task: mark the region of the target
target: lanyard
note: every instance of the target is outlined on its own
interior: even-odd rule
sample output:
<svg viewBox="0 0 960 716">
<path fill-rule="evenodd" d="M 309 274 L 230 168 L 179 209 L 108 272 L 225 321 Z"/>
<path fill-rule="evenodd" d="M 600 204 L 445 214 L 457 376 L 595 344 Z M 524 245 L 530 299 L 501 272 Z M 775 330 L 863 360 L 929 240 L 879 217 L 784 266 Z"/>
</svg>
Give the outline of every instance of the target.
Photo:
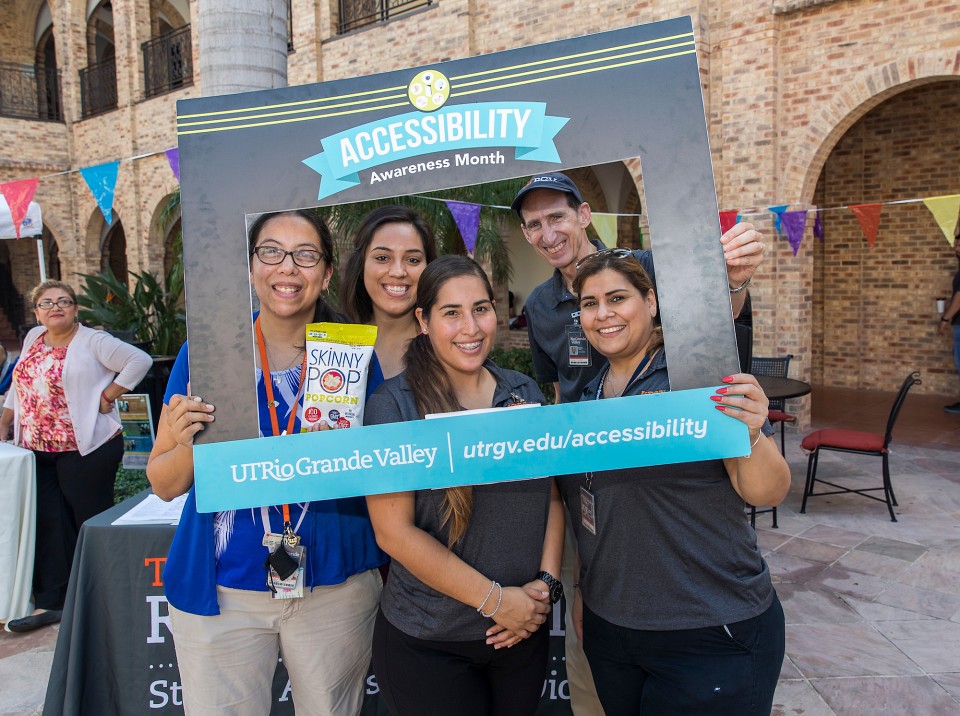
<svg viewBox="0 0 960 716">
<path fill-rule="evenodd" d="M 255 322 L 255 331 L 261 359 L 261 365 L 264 381 L 273 436 L 280 436 L 279 421 L 276 409 L 278 403 L 275 399 L 265 343 L 260 325 L 260 315 Z M 307 356 L 305 351 L 301 367 L 299 385 L 285 433 L 292 434 L 300 396 L 304 386 L 304 375 L 306 370 Z M 289 504 L 282 504 L 284 524 L 284 532 L 292 541 L 300 527 L 307 512 L 307 504 L 303 503 L 301 515 L 295 528 L 291 527 Z M 269 518 L 267 508 L 262 506 L 261 512 L 265 533 L 269 532 Z"/>
<path fill-rule="evenodd" d="M 260 325 L 260 318 L 258 315 L 255 325 L 255 329 L 261 360 L 261 368 L 263 373 L 273 436 L 280 436 L 279 423 L 276 408 L 278 404 L 275 400 L 265 343 Z M 304 376 L 306 369 L 307 356 L 305 351 L 301 367 L 299 385 L 286 430 L 286 434 L 292 434 L 300 396 L 304 386 Z"/>
<path fill-rule="evenodd" d="M 621 398 L 624 392 L 625 393 L 627 389 L 639 376 L 643 371 L 650 359 L 650 355 L 646 354 L 643 358 L 631 377 L 626 384 L 621 392 Z M 596 400 L 602 399 L 603 386 L 610 369 L 608 365 L 607 369 L 604 373 L 597 390 Z"/>
</svg>

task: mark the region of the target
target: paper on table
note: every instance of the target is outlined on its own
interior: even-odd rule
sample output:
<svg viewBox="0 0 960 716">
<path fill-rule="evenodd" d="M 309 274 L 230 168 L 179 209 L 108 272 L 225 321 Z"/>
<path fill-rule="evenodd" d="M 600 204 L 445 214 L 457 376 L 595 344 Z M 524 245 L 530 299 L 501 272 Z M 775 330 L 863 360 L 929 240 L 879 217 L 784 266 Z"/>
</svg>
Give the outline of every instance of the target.
<svg viewBox="0 0 960 716">
<path fill-rule="evenodd" d="M 157 524 L 166 524 L 177 525 L 186 499 L 186 494 L 180 496 L 169 502 L 165 502 L 154 494 L 149 494 L 147 497 L 113 522 L 112 525 Z"/>
</svg>

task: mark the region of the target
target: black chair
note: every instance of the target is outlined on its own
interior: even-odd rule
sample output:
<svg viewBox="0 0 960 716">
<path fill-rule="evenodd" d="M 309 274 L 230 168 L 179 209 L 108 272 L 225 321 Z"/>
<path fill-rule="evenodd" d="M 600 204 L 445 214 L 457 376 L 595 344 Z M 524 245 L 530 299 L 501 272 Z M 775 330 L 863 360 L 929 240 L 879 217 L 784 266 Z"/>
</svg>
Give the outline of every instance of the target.
<svg viewBox="0 0 960 716">
<path fill-rule="evenodd" d="M 895 399 L 883 434 L 849 430 L 823 429 L 807 435 L 800 444 L 804 450 L 811 451 L 808 461 L 807 476 L 800 513 L 805 513 L 808 497 L 852 492 L 886 503 L 892 521 L 897 521 L 893 508 L 897 503 L 891 483 L 889 468 L 889 447 L 894 426 L 908 392 L 913 385 L 922 384 L 918 372 L 912 372 L 904 380 Z M 813 493 L 820 450 L 829 450 L 882 457 L 882 487 L 856 489 L 848 488 L 820 479 L 821 483 L 836 488 L 832 491 Z M 884 494 L 883 499 L 867 493 L 882 490 Z"/>
<path fill-rule="evenodd" d="M 754 375 L 761 375 L 784 378 L 788 378 L 789 364 L 794 355 L 790 354 L 781 358 L 772 358 L 752 357 L 750 372 Z M 785 399 L 771 399 L 769 402 L 768 419 L 773 426 L 780 425 L 781 443 L 781 453 L 785 456 L 785 423 L 794 423 L 797 419 L 795 415 L 785 412 Z"/>
</svg>

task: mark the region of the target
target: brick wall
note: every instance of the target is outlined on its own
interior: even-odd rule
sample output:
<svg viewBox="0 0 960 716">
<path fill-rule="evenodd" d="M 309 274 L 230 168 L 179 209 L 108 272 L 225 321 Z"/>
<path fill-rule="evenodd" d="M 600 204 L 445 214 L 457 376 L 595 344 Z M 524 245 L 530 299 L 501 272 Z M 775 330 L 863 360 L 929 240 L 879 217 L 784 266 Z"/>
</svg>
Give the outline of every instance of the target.
<svg viewBox="0 0 960 716">
<path fill-rule="evenodd" d="M 956 95 L 960 73 L 960 6 L 956 0 L 658 0 L 556 3 L 545 13 L 541 4 L 511 0 L 439 0 L 431 6 L 348 35 L 336 36 L 337 0 L 293 0 L 294 51 L 287 60 L 290 84 L 336 79 L 480 54 L 682 15 L 694 17 L 720 206 L 745 212 L 770 236 L 771 249 L 753 289 L 755 312 L 755 351 L 760 355 L 795 354 L 791 375 L 815 381 L 868 388 L 887 387 L 911 364 L 924 370 L 924 391 L 955 392 L 945 341 L 932 332 L 932 299 L 944 291 L 953 265 L 946 244 L 922 206 L 885 207 L 876 251 L 865 252 L 853 216 L 836 213 L 828 215 L 826 244 L 815 247 L 809 230 L 799 257 L 774 236 L 766 207 L 775 203 L 829 206 L 862 201 L 885 201 L 959 191 Z M 0 119 L 7 152 L 0 153 L 0 182 L 164 150 L 175 145 L 175 100 L 200 94 L 196 0 L 191 0 L 195 85 L 144 101 L 140 43 L 150 38 L 149 2 L 113 0 L 120 109 L 81 121 L 78 70 L 87 65 L 86 0 L 51 2 L 67 122 L 63 125 Z M 156 212 L 176 186 L 162 155 L 122 164 L 115 207 L 126 232 L 130 270 L 161 270 L 162 240 L 155 226 Z M 99 212 L 79 175 L 43 179 L 38 193 L 45 219 L 59 246 L 65 275 L 99 269 Z M 9 40 L 0 48 L 0 60 L 31 63 L 37 0 L 13 0 L 0 11 L 0 29 Z M 628 214 L 643 208 L 641 169 L 635 161 L 625 163 L 639 190 L 621 210 Z M 29 252 L 20 245 L 12 255 L 25 287 L 31 281 Z M 590 171 L 581 173 L 596 209 L 606 202 L 601 188 L 590 185 Z M 632 234 L 633 225 L 623 221 L 622 232 Z"/>
</svg>

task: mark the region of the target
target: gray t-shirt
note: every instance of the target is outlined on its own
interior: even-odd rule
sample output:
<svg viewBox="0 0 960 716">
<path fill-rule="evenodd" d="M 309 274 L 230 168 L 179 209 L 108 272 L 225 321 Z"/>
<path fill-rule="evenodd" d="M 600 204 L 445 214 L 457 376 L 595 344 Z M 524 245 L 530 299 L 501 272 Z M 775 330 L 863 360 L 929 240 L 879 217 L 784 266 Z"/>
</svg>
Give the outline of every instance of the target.
<svg viewBox="0 0 960 716">
<path fill-rule="evenodd" d="M 550 502 L 551 479 L 541 478 L 473 487 L 473 509 L 468 529 L 463 538 L 452 548 L 455 554 L 482 574 L 504 586 L 519 586 L 534 579 L 539 570 Z M 381 600 L 381 608 L 391 624 L 410 636 L 435 641 L 456 641 L 484 639 L 486 630 L 495 622 L 478 614 L 475 608 L 448 597 L 423 583 L 399 562 L 393 560 Z M 419 419 L 412 389 L 402 374 L 383 383 L 369 399 L 365 408 L 365 425 L 372 425 Z M 545 403 L 542 394 L 533 380 L 517 372 L 501 369 L 488 360 L 485 366 L 498 381 L 492 406 L 502 407 L 521 399 L 525 402 Z M 415 493 L 415 524 L 445 546 L 448 542 L 448 530 L 440 525 L 443 490 L 420 490 Z M 495 601 L 487 606 L 488 612 L 496 605 Z"/>
<path fill-rule="evenodd" d="M 524 306 L 529 340 L 535 372 L 538 380 L 544 383 L 560 382 L 560 403 L 578 402 L 583 387 L 598 374 L 601 368 L 606 365 L 606 359 L 584 341 L 579 344 L 586 353 L 576 358 L 587 365 L 571 365 L 568 327 L 579 327 L 579 303 L 576 296 L 570 293 L 559 270 L 555 270 L 552 277 L 535 288 L 531 292 Z M 649 250 L 635 250 L 633 253 L 656 286 L 652 254 Z M 606 248 L 598 242 L 592 242 L 601 250 Z"/>
<path fill-rule="evenodd" d="M 769 572 L 756 543 L 756 535 L 744 516 L 744 502 L 734 490 L 721 459 L 660 466 L 624 469 L 595 473 L 589 488 L 595 499 L 596 535 L 583 526 L 581 516 L 581 488 L 588 484 L 588 475 L 580 474 L 557 478 L 558 486 L 569 510 L 581 560 L 580 586 L 585 604 L 596 614 L 614 624 L 633 629 L 658 631 L 699 628 L 733 623 L 758 616 L 771 604 L 774 594 Z M 629 396 L 670 390 L 663 349 L 626 392 Z M 583 389 L 583 400 L 595 400 L 602 375 Z M 773 429 L 765 422 L 763 433 L 770 435 Z M 720 420 L 731 419 L 717 413 Z"/>
</svg>

